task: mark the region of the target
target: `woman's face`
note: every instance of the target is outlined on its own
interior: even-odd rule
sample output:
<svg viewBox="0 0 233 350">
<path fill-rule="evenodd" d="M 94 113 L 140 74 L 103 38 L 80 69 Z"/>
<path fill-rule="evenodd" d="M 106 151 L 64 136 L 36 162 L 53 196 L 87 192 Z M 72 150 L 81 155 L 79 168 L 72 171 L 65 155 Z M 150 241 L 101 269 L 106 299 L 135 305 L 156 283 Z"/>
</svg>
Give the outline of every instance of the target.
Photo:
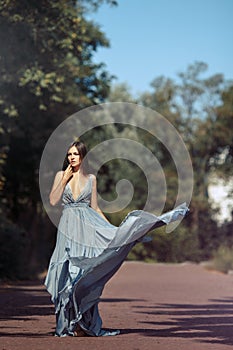
<svg viewBox="0 0 233 350">
<path fill-rule="evenodd" d="M 79 154 L 79 152 L 75 146 L 72 146 L 69 150 L 67 155 L 68 157 L 69 165 L 70 163 L 72 167 L 75 167 L 80 166 L 81 162 L 81 158 Z"/>
</svg>

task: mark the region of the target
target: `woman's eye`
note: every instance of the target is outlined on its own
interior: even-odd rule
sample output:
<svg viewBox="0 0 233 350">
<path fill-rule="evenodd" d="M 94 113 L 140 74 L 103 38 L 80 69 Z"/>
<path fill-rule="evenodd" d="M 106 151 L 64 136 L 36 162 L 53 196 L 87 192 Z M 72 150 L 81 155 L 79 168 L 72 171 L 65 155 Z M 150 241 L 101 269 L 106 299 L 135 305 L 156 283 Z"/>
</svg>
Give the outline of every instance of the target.
<svg viewBox="0 0 233 350">
<path fill-rule="evenodd" d="M 73 156 L 72 155 L 72 153 L 69 153 L 67 154 L 68 158 L 69 156 Z M 79 153 L 73 153 L 74 154 L 73 155 L 77 156 L 79 156 Z"/>
</svg>

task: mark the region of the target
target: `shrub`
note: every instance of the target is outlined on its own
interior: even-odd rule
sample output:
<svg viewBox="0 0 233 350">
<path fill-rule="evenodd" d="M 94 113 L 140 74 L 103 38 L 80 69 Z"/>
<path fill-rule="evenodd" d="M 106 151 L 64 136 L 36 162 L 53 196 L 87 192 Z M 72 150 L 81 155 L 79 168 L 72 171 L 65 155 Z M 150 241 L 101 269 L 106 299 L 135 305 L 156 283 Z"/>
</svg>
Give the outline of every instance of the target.
<svg viewBox="0 0 233 350">
<path fill-rule="evenodd" d="M 0 220 L 0 279 L 21 279 L 27 276 L 28 267 L 28 263 L 27 259 L 28 255 L 27 253 L 29 249 L 29 241 L 26 232 L 18 227 L 14 224 L 3 217 L 1 217 Z"/>
<path fill-rule="evenodd" d="M 210 267 L 219 271 L 226 273 L 230 270 L 233 270 L 233 247 L 230 247 L 225 245 L 221 245 L 216 251 L 213 255 L 213 259 L 211 264 Z"/>
</svg>

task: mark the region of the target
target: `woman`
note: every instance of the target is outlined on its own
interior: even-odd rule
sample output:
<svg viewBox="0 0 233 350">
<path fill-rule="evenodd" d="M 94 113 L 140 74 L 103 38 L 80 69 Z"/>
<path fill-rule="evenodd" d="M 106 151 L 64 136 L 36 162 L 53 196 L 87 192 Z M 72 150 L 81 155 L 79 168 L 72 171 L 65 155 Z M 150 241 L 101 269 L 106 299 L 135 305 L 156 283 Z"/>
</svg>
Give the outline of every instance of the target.
<svg viewBox="0 0 233 350">
<path fill-rule="evenodd" d="M 78 336 L 83 335 L 98 336 L 117 335 L 119 331 L 102 330 L 102 322 L 98 310 L 98 303 L 105 284 L 120 267 L 130 250 L 138 241 L 142 241 L 146 233 L 155 228 L 185 216 L 188 209 L 184 204 L 171 211 L 159 217 L 144 211 L 137 210 L 130 212 L 118 227 L 111 224 L 104 215 L 97 204 L 97 191 L 96 176 L 86 173 L 84 159 L 87 153 L 85 145 L 80 141 L 75 141 L 69 148 L 64 163 L 63 170 L 56 174 L 50 195 L 50 205 L 56 205 L 61 198 L 64 206 L 58 229 L 56 246 L 51 258 L 45 284 L 55 306 L 56 320 L 56 327 L 55 336 Z"/>
</svg>

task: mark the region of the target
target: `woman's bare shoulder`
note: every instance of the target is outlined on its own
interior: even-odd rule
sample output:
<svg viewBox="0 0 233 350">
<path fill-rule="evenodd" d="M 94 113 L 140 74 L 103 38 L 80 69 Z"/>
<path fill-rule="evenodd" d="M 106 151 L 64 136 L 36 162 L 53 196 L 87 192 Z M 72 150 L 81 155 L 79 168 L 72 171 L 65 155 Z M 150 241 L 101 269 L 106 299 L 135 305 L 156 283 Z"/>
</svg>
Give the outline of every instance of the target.
<svg viewBox="0 0 233 350">
<path fill-rule="evenodd" d="M 93 174 L 89 174 L 89 178 L 93 181 L 91 182 L 96 182 L 96 176 Z"/>
<path fill-rule="evenodd" d="M 61 179 L 63 177 L 64 171 L 61 170 L 57 172 L 55 176 L 55 179 Z"/>
</svg>

